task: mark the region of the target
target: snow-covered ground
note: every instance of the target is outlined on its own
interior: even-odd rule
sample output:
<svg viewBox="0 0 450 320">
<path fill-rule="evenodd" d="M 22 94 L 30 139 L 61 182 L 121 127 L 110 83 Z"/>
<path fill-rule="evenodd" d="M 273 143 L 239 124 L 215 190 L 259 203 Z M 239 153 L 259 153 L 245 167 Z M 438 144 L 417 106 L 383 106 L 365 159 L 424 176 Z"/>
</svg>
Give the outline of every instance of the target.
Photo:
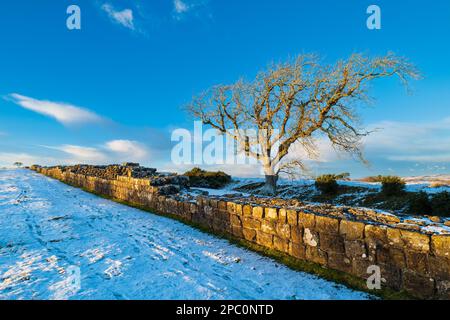
<svg viewBox="0 0 450 320">
<path fill-rule="evenodd" d="M 402 179 L 406 182 L 405 190 L 411 192 L 416 192 L 423 191 L 431 194 L 445 191 L 450 192 L 450 180 L 450 176 L 422 176 L 420 177 L 407 177 Z M 279 186 L 304 187 L 309 186 L 313 187 L 315 182 L 314 179 L 281 179 L 277 182 Z M 381 183 L 375 183 L 352 180 L 348 181 L 340 180 L 337 182 L 341 185 L 353 187 L 360 187 L 377 191 L 381 190 Z M 265 178 L 242 178 L 234 177 L 233 182 L 226 187 L 228 190 L 241 187 L 249 184 L 258 183 L 263 183 Z M 449 185 L 447 186 L 433 186 L 433 183 L 442 182 L 444 181 L 448 181 Z"/>
<path fill-rule="evenodd" d="M 294 271 L 272 260 L 251 252 L 172 220 L 118 204 L 92 195 L 29 171 L 21 170 L 0 170 L 0 299 L 366 299 L 370 296 L 308 274 Z"/>
</svg>

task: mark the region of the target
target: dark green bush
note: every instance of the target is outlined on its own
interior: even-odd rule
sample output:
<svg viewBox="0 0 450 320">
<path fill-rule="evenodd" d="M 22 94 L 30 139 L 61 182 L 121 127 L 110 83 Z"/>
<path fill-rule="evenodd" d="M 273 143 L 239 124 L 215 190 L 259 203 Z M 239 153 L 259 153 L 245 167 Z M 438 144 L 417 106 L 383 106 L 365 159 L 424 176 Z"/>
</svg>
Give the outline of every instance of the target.
<svg viewBox="0 0 450 320">
<path fill-rule="evenodd" d="M 403 193 L 405 188 L 405 183 L 400 177 L 396 176 L 383 176 L 379 178 L 382 185 L 382 193 L 387 196 L 392 196 L 399 195 Z"/>
<path fill-rule="evenodd" d="M 433 214 L 433 215 L 438 216 L 442 216 L 449 217 L 450 215 L 450 193 L 448 192 L 443 192 L 435 194 L 434 194 L 431 199 L 431 203 Z"/>
<path fill-rule="evenodd" d="M 189 178 L 191 188 L 192 187 L 211 188 L 216 189 L 224 187 L 227 184 L 231 182 L 231 178 L 232 177 L 221 171 L 213 172 L 203 170 L 199 168 L 193 168 L 193 169 L 183 174 Z"/>
<path fill-rule="evenodd" d="M 412 195 L 410 201 L 409 199 L 408 208 L 408 212 L 412 214 L 429 215 L 433 214 L 432 213 L 432 207 L 431 202 L 427 193 L 422 191 L 423 192 L 416 193 Z"/>
<path fill-rule="evenodd" d="M 338 184 L 336 180 L 336 175 L 332 174 L 323 174 L 325 175 L 318 176 L 315 181 L 315 187 L 323 194 L 331 195 L 332 194 L 336 194 L 338 191 Z"/>
<path fill-rule="evenodd" d="M 342 173 L 334 175 L 337 180 L 349 180 L 350 178 L 350 173 L 346 172 Z"/>
</svg>

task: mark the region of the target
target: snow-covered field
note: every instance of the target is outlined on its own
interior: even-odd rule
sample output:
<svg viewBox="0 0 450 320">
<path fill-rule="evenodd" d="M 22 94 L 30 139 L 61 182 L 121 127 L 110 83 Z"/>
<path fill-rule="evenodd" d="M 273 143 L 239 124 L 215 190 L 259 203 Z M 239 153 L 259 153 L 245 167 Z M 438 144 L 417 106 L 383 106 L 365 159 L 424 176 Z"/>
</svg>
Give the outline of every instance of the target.
<svg viewBox="0 0 450 320">
<path fill-rule="evenodd" d="M 409 177 L 402 178 L 406 182 L 405 190 L 409 192 L 418 192 L 423 191 L 431 194 L 445 191 L 450 192 L 450 176 L 443 175 L 441 176 L 431 176 Z M 381 183 L 374 183 L 355 180 L 348 181 L 341 180 L 337 181 L 340 185 L 354 187 L 360 187 L 377 191 L 381 190 Z M 314 187 L 315 179 L 281 179 L 277 182 L 279 186 L 304 187 L 309 186 Z M 233 177 L 234 182 L 225 187 L 230 190 L 254 183 L 263 183 L 265 178 L 245 178 Z M 449 185 L 435 186 L 432 185 L 439 182 L 443 183 L 447 181 Z"/>
<path fill-rule="evenodd" d="M 0 170 L 0 299 L 366 299 L 371 297 L 363 293 L 354 291 L 308 274 L 294 271 L 269 259 L 232 245 L 225 241 L 203 233 L 181 223 L 102 199 L 32 172 L 24 170 Z"/>
</svg>

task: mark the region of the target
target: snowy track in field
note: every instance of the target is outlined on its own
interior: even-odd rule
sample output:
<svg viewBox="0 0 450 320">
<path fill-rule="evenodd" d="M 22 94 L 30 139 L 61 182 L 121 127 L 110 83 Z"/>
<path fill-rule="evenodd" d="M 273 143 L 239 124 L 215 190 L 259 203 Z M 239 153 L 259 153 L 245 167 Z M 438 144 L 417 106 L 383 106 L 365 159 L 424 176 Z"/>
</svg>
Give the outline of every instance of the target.
<svg viewBox="0 0 450 320">
<path fill-rule="evenodd" d="M 232 245 L 225 241 L 203 233 L 181 223 L 99 198 L 27 170 L 0 170 L 0 299 L 364 299 L 369 298 L 366 294 L 354 291 L 308 274 L 293 271 L 269 259 Z M 74 270 L 79 270 L 81 288 L 77 291 L 70 274 Z"/>
</svg>

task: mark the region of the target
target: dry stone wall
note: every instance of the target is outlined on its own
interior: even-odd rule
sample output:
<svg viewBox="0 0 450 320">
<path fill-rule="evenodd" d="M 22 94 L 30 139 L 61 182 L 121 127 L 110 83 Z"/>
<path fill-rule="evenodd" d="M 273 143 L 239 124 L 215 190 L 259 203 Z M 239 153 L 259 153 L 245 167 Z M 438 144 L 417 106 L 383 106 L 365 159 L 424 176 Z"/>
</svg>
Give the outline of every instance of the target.
<svg viewBox="0 0 450 320">
<path fill-rule="evenodd" d="M 244 201 L 229 201 L 203 196 L 197 197 L 195 201 L 187 201 L 173 195 L 167 196 L 161 194 L 158 186 L 152 186 L 150 180 L 121 176 L 113 180 L 108 180 L 61 170 L 61 168 L 44 168 L 35 166 L 33 170 L 66 183 L 92 192 L 153 210 L 157 213 L 176 216 L 185 221 L 197 224 L 216 234 L 226 235 L 273 250 L 279 251 L 297 259 L 309 261 L 327 268 L 343 272 L 365 280 L 370 275 L 367 271 L 369 266 L 375 265 L 380 267 L 383 280 L 382 285 L 398 291 L 405 291 L 419 298 L 450 298 L 450 235 L 406 229 L 381 219 L 361 219 L 349 217 L 338 212 L 315 212 L 313 206 L 303 209 L 284 208 L 248 203 Z"/>
</svg>

